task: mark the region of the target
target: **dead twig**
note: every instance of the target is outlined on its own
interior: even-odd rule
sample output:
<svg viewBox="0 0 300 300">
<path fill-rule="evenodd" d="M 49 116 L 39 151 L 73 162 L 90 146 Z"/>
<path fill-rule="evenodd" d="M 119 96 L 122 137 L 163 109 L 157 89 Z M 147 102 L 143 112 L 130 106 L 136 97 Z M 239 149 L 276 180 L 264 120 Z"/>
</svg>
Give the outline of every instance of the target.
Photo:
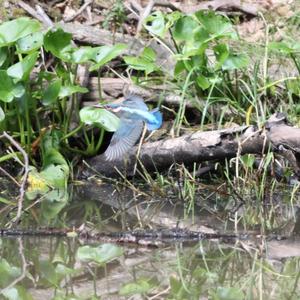
<svg viewBox="0 0 300 300">
<path fill-rule="evenodd" d="M 75 14 L 69 17 L 64 19 L 65 22 L 69 22 L 71 21 L 81 14 L 84 10 L 88 8 L 88 6 L 92 4 L 94 0 L 86 0 L 86 2 L 79 8 Z"/>
<path fill-rule="evenodd" d="M 18 205 L 17 214 L 13 222 L 17 222 L 20 218 L 22 213 L 23 203 L 24 198 L 25 194 L 25 187 L 27 182 L 29 171 L 29 159 L 27 154 L 25 151 L 18 142 L 14 140 L 14 138 L 10 136 L 7 132 L 4 131 L 0 138 L 6 138 L 22 155 L 24 159 L 24 173 L 21 185 L 19 190 L 20 192 L 18 201 Z"/>
</svg>

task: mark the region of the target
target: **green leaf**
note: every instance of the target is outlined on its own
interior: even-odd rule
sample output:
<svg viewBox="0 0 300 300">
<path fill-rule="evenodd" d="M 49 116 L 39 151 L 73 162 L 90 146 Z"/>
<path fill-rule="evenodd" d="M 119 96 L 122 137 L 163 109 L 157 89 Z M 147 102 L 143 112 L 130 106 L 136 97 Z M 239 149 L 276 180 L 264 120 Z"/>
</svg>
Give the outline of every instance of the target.
<svg viewBox="0 0 300 300">
<path fill-rule="evenodd" d="M 7 69 L 7 73 L 9 76 L 14 78 L 18 80 L 17 81 L 23 80 L 27 80 L 29 77 L 30 73 L 34 67 L 39 54 L 40 53 L 36 52 L 26 56 L 23 60 L 13 65 Z"/>
<path fill-rule="evenodd" d="M 213 297 L 214 300 L 237 300 L 244 299 L 244 295 L 242 291 L 239 289 L 231 287 L 219 287 Z"/>
<path fill-rule="evenodd" d="M 195 13 L 195 15 L 199 22 L 212 37 L 217 38 L 226 36 L 234 39 L 237 38 L 237 35 L 233 28 L 233 27 L 229 19 L 212 11 L 207 11 L 203 10 Z"/>
<path fill-rule="evenodd" d="M 11 44 L 19 39 L 24 37 L 30 34 L 41 30 L 41 24 L 37 21 L 29 18 L 23 17 L 11 21 L 5 22 L 0 25 L 0 47 L 6 46 Z"/>
<path fill-rule="evenodd" d="M 84 63 L 88 61 L 92 60 L 95 55 L 95 52 L 100 48 L 98 47 L 92 47 L 88 46 L 86 47 L 82 47 L 75 49 L 74 50 L 71 55 L 72 61 L 72 62 L 77 63 Z"/>
<path fill-rule="evenodd" d="M 84 87 L 82 87 L 75 85 L 70 85 L 68 86 L 61 86 L 58 97 L 61 98 L 63 98 L 71 95 L 75 93 L 87 93 L 88 91 L 88 89 Z"/>
<path fill-rule="evenodd" d="M 222 69 L 225 70 L 231 70 L 240 69 L 248 66 L 249 62 L 249 59 L 247 55 L 243 54 L 229 54 L 228 58 L 225 60 L 222 66 Z"/>
<path fill-rule="evenodd" d="M 175 23 L 175 25 L 173 33 L 174 39 L 178 41 L 185 41 L 192 40 L 194 36 L 194 32 L 197 27 L 199 27 L 198 23 L 191 17 L 189 16 L 185 16 L 181 18 Z"/>
<path fill-rule="evenodd" d="M 65 61 L 71 61 L 71 56 L 72 48 L 71 43 L 72 35 L 69 33 L 64 32 L 61 28 L 59 28 L 54 31 L 50 30 L 46 33 L 46 34 L 44 38 L 44 46 L 47 51 L 49 51 L 55 56 Z"/>
<path fill-rule="evenodd" d="M 10 102 L 16 97 L 20 97 L 24 94 L 25 90 L 23 86 L 19 83 L 15 84 L 11 78 L 10 78 L 5 70 L 0 70 L 0 100 L 4 101 L 5 102 Z"/>
<path fill-rule="evenodd" d="M 211 85 L 209 80 L 205 77 L 201 75 L 197 77 L 196 81 L 199 87 L 203 90 L 205 90 L 211 86 L 209 85 Z"/>
<path fill-rule="evenodd" d="M 7 56 L 7 49 L 6 47 L 2 47 L 1 49 L 0 47 L 0 67 L 3 65 L 6 60 Z"/>
<path fill-rule="evenodd" d="M 145 47 L 141 55 L 144 58 L 150 61 L 153 61 L 153 63 L 156 59 L 156 53 L 153 49 L 149 47 Z"/>
<path fill-rule="evenodd" d="M 41 263 L 39 264 L 41 277 L 47 281 L 55 286 L 59 285 L 58 284 L 58 279 L 57 275 L 55 271 L 54 265 L 49 261 L 46 261 L 44 260 L 39 262 Z"/>
<path fill-rule="evenodd" d="M 33 300 L 32 296 L 31 296 L 25 288 L 21 286 L 17 286 L 19 287 L 14 287 L 7 290 L 4 290 L 2 293 L 7 299 L 12 300 Z"/>
<path fill-rule="evenodd" d="M 43 42 L 44 36 L 42 32 L 38 31 L 30 34 L 18 40 L 16 44 L 17 44 L 17 53 L 28 53 L 36 50 L 40 48 L 43 44 Z"/>
<path fill-rule="evenodd" d="M 281 52 L 285 54 L 291 54 L 300 51 L 300 43 L 295 41 L 291 42 L 285 41 L 281 41 L 283 42 L 271 42 L 268 44 L 268 48 L 271 50 L 276 50 Z"/>
<path fill-rule="evenodd" d="M 183 72 L 185 69 L 185 65 L 183 61 L 179 60 L 178 60 L 175 66 L 174 71 L 174 76 L 176 76 Z"/>
<path fill-rule="evenodd" d="M 55 103 L 59 95 L 61 88 L 61 81 L 62 80 L 58 79 L 56 80 L 50 84 L 44 92 L 42 98 L 42 103 L 45 105 L 49 105 Z"/>
<path fill-rule="evenodd" d="M 117 45 L 109 46 L 104 46 L 96 48 L 96 49 L 92 58 L 96 63 L 90 67 L 90 71 L 96 70 L 119 55 L 124 52 L 124 51 L 127 47 L 127 45 L 123 44 L 115 44 Z"/>
<path fill-rule="evenodd" d="M 156 70 L 157 68 L 156 64 L 154 62 L 150 61 L 146 58 L 140 57 L 126 56 L 125 55 L 124 60 L 132 69 L 136 70 L 140 70 L 145 71 L 145 72 L 147 75 Z"/>
<path fill-rule="evenodd" d="M 102 127 L 107 131 L 111 132 L 116 131 L 119 127 L 119 122 L 120 124 L 119 118 L 109 111 L 101 108 L 91 107 L 84 107 L 84 108 L 80 110 L 80 118 L 83 123 L 90 125 L 98 125 Z"/>
<path fill-rule="evenodd" d="M 217 69 L 221 68 L 221 67 L 228 57 L 229 55 L 229 49 L 228 45 L 224 44 L 219 44 L 213 48 L 216 58 L 218 63 L 215 66 L 216 71 Z"/>
<path fill-rule="evenodd" d="M 123 285 L 119 291 L 119 295 L 124 296 L 130 296 L 138 294 L 144 294 L 151 290 L 153 287 L 153 285 L 149 283 L 149 280 L 145 279 L 140 279 L 135 282 L 130 283 Z"/>
<path fill-rule="evenodd" d="M 164 37 L 165 33 L 167 30 L 166 25 L 165 27 L 165 22 L 163 13 L 161 11 L 157 11 L 155 12 L 154 12 L 149 16 L 145 19 L 144 23 L 144 27 L 151 33 L 158 36 L 163 37 Z"/>
<path fill-rule="evenodd" d="M 97 247 L 88 246 L 82 246 L 78 248 L 77 253 L 77 257 L 82 261 L 92 261 L 101 264 L 106 263 L 115 259 L 123 254 L 123 252 L 122 248 L 117 246 L 113 244 L 102 244 Z"/>
<path fill-rule="evenodd" d="M 2 122 L 5 118 L 5 114 L 1 106 L 0 107 L 0 122 Z"/>
<path fill-rule="evenodd" d="M 21 270 L 18 268 L 11 265 L 3 258 L 1 259 L 0 260 L 0 275 L 1 273 L 0 280 L 0 287 L 4 287 L 12 281 L 14 279 L 21 275 Z"/>
</svg>

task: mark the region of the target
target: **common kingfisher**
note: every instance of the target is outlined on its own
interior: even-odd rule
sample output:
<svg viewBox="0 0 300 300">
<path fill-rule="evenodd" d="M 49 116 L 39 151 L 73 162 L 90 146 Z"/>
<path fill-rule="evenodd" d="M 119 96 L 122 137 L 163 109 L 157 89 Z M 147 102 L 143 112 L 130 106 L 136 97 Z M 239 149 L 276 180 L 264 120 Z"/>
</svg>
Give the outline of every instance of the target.
<svg viewBox="0 0 300 300">
<path fill-rule="evenodd" d="M 106 160 L 111 161 L 122 158 L 135 144 L 141 135 L 145 123 L 149 131 L 155 130 L 161 127 L 162 123 L 162 113 L 156 108 L 150 111 L 142 98 L 135 95 L 130 95 L 121 102 L 119 103 L 109 103 L 103 105 L 105 108 L 115 113 L 120 119 L 119 128 L 115 132 L 108 147 L 104 153 Z"/>
</svg>

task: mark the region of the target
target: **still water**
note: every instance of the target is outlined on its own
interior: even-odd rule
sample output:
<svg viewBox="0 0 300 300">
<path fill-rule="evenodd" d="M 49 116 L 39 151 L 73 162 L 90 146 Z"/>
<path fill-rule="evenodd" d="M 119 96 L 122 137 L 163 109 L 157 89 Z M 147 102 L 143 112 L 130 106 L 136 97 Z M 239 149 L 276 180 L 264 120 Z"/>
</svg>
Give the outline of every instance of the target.
<svg viewBox="0 0 300 300">
<path fill-rule="evenodd" d="M 295 193 L 291 202 L 290 192 L 273 196 L 271 202 L 266 203 L 263 211 L 259 210 L 255 198 L 241 206 L 237 207 L 232 195 L 218 194 L 203 190 L 193 198 L 194 202 L 188 201 L 184 203 L 172 192 L 155 197 L 136 189 L 129 189 L 122 186 L 98 184 L 75 185 L 70 192 L 70 203 L 58 212 L 56 217 L 48 221 L 38 205 L 31 208 L 20 226 L 24 228 L 44 227 L 50 225 L 56 228 L 84 227 L 88 231 L 115 232 L 134 229 L 181 228 L 202 232 L 243 233 L 243 238 L 202 240 L 195 242 L 170 241 L 148 246 L 132 244 L 105 243 L 74 237 L 4 237 L 0 239 L 0 286 L 2 290 L 1 299 L 213 299 L 217 300 L 262 299 L 300 299 L 300 241 L 298 213 L 299 196 Z M 1 221 L 3 229 L 10 212 L 2 209 Z M 224 208 L 232 201 L 231 214 L 224 215 Z"/>
</svg>

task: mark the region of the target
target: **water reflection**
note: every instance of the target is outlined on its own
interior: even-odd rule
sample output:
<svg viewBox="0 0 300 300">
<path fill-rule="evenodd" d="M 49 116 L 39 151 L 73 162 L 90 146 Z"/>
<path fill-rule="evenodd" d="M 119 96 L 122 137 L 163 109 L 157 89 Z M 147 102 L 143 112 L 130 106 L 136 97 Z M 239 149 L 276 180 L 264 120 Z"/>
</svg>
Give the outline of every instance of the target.
<svg viewBox="0 0 300 300">
<path fill-rule="evenodd" d="M 100 299 L 167 299 L 300 299 L 300 246 L 298 197 L 291 203 L 289 196 L 277 194 L 272 198 L 272 202 L 266 202 L 259 206 L 252 205 L 256 200 L 251 200 L 236 210 L 225 213 L 224 206 L 231 201 L 216 194 L 212 198 L 211 191 L 198 197 L 191 215 L 187 213 L 190 203 L 179 201 L 177 196 L 159 197 L 148 192 L 102 184 L 87 184 L 75 187 L 72 201 L 52 218 L 51 226 L 65 228 L 85 224 L 88 229 L 109 232 L 140 228 L 173 228 L 177 227 L 206 232 L 235 232 L 252 233 L 248 239 L 226 241 L 217 239 L 190 243 L 173 242 L 156 247 L 144 247 L 133 245 L 118 245 L 98 243 L 76 238 L 36 237 L 0 239 L 0 286 L 4 299 Z M 35 207 L 35 211 L 28 210 L 28 214 L 39 216 L 43 205 Z M 28 224 L 36 228 L 35 218 L 28 223 L 25 218 L 21 224 L 26 229 Z"/>
</svg>

